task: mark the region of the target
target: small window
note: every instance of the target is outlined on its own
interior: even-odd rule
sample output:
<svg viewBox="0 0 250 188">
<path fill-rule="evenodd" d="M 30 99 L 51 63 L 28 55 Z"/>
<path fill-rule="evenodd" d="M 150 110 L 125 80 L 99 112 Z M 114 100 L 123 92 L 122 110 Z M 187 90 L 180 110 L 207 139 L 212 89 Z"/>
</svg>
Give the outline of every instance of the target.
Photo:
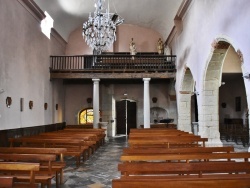
<svg viewBox="0 0 250 188">
<path fill-rule="evenodd" d="M 80 111 L 79 116 L 79 124 L 84 124 L 93 123 L 93 117 L 94 119 L 93 114 L 93 109 L 91 108 L 92 109 L 88 108 L 90 109 L 82 109 L 84 110 Z"/>
<path fill-rule="evenodd" d="M 50 39 L 51 28 L 53 28 L 53 23 L 54 21 L 50 15 L 45 11 L 46 12 L 44 12 L 46 16 L 41 22 L 41 29 L 44 34 Z"/>
</svg>

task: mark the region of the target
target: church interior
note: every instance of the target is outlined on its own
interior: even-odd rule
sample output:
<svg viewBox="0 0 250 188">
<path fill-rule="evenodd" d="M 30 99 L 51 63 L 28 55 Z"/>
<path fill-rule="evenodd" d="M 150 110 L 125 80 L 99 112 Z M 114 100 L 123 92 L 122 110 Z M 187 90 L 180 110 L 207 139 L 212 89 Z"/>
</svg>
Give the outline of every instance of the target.
<svg viewBox="0 0 250 188">
<path fill-rule="evenodd" d="M 0 55 L 0 187 L 6 187 L 3 182 L 8 182 L 9 187 L 91 187 L 95 188 L 104 187 L 182 187 L 184 183 L 189 187 L 250 187 L 249 138 L 249 123 L 250 63 L 250 36 L 249 32 L 250 4 L 249 0 L 159 0 L 155 1 L 145 0 L 122 1 L 114 0 L 18 0 L 5 1 L 1 0 L 0 5 L 0 22 L 1 26 L 0 37 L 1 46 Z M 21 162 L 31 163 L 35 161 L 32 168 L 41 168 L 35 174 L 22 177 L 14 170 L 6 174 L 6 166 L 15 164 L 14 169 L 25 168 Z M 182 166 L 176 162 L 167 167 L 166 161 L 183 160 L 200 160 L 198 167 Z M 197 168 L 199 177 L 192 175 L 193 181 L 188 181 L 186 177 L 175 178 L 180 174 L 196 174 L 196 171 L 186 172 L 188 168 Z M 224 169 L 227 175 L 215 178 L 219 171 L 217 163 Z M 205 166 L 202 160 L 211 162 L 211 166 Z M 228 159 L 223 163 L 213 161 L 218 159 Z M 44 162 L 57 162 L 48 167 Z M 170 171 L 170 169 L 183 168 L 183 171 Z M 171 152 L 176 154 L 176 158 L 169 156 Z M 232 164 L 231 158 L 236 160 L 238 164 Z M 153 178 L 149 171 L 154 174 L 161 173 Z M 138 163 L 148 161 L 144 166 Z M 143 174 L 150 177 L 147 181 Z M 129 162 L 136 163 L 129 166 Z M 43 163 L 41 157 L 44 153 Z"/>
</svg>

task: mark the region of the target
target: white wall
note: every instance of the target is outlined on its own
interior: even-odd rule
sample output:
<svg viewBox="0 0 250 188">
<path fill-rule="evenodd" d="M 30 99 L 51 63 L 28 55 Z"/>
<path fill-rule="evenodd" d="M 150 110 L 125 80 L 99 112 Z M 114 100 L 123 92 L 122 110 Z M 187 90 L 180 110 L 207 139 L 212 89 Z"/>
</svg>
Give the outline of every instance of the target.
<svg viewBox="0 0 250 188">
<path fill-rule="evenodd" d="M 203 89 L 203 78 L 210 55 L 212 49 L 211 45 L 215 39 L 222 38 L 226 38 L 233 46 L 236 50 L 240 49 L 244 57 L 244 66 L 246 70 L 250 70 L 249 58 L 248 53 L 250 49 L 250 37 L 249 32 L 250 26 L 248 23 L 246 18 L 250 17 L 250 2 L 246 0 L 237 1 L 233 0 L 229 0 L 225 1 L 221 0 L 194 0 L 188 12 L 183 20 L 183 30 L 179 37 L 174 39 L 172 47 L 173 53 L 178 56 L 177 65 L 178 70 L 177 77 L 177 89 L 179 90 L 181 74 L 185 64 L 191 69 L 196 83 L 196 88 L 198 91 Z"/>
<path fill-rule="evenodd" d="M 35 126 L 53 123 L 56 122 L 62 122 L 64 119 L 62 111 L 63 111 L 63 103 L 61 103 L 61 110 L 55 112 L 55 103 L 63 99 L 62 85 L 61 82 L 56 82 L 52 83 L 50 80 L 49 65 L 49 55 L 64 54 L 65 47 L 52 36 L 49 40 L 41 31 L 39 21 L 17 1 L 0 1 L 0 23 L 1 27 L 0 32 L 0 42 L 1 46 L 0 53 L 0 89 L 4 89 L 4 92 L 0 94 L 0 130 Z M 8 109 L 5 104 L 5 101 L 8 96 L 12 98 L 12 105 Z M 20 112 L 20 98 L 24 98 L 24 111 Z M 28 104 L 31 99 L 34 105 L 32 110 L 29 109 Z M 44 111 L 44 102 L 48 103 L 48 109 Z M 53 90 L 54 86 L 58 90 Z"/>
<path fill-rule="evenodd" d="M 229 42 L 236 50 L 240 49 L 244 58 L 244 62 L 243 66 L 245 71 L 249 72 L 250 68 L 248 52 L 250 51 L 250 37 L 249 32 L 250 26 L 248 23 L 246 18 L 250 17 L 250 2 L 246 0 L 239 1 L 231 0 L 224 1 L 222 0 L 193 0 L 193 1 L 187 13 L 183 19 L 183 29 L 180 35 L 175 37 L 171 43 L 173 54 L 177 54 L 177 80 L 176 84 L 177 94 L 179 93 L 181 82 L 181 77 L 184 72 L 183 70 L 186 66 L 190 68 L 193 74 L 194 79 L 196 82 L 196 91 L 203 91 L 203 79 L 205 75 L 207 64 L 211 56 L 212 49 L 212 44 L 214 40 L 223 38 Z M 198 95 L 198 105 L 201 105 L 203 100 L 203 95 Z M 249 80 L 246 80 L 247 93 L 249 93 Z"/>
</svg>

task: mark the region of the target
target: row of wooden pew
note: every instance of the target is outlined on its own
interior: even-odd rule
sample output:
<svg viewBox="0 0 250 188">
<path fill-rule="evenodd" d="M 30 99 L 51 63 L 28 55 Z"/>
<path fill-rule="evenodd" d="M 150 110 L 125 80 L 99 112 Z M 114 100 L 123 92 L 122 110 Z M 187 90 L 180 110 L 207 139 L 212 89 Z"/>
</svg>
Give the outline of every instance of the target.
<svg viewBox="0 0 250 188">
<path fill-rule="evenodd" d="M 66 166 L 65 156 L 75 157 L 76 165 L 77 167 L 94 153 L 98 147 L 104 144 L 105 134 L 103 129 L 88 129 L 66 128 L 63 130 L 52 132 L 42 133 L 38 135 L 15 138 L 9 138 L 10 147 L 0 147 L 0 187 L 51 187 L 51 181 L 55 176 L 56 183 L 56 187 L 59 187 L 64 182 L 63 177 L 63 170 Z"/>
<path fill-rule="evenodd" d="M 124 149 L 120 159 L 122 163 L 118 164 L 118 169 L 121 173 L 121 178 L 112 180 L 112 188 L 123 188 L 127 187 L 134 188 L 140 188 L 144 187 L 151 188 L 164 188 L 162 187 L 177 188 L 188 187 L 196 188 L 200 187 L 205 188 L 217 187 L 230 188 L 241 188 L 250 187 L 250 162 L 249 164 L 250 153 L 246 152 L 234 152 L 234 146 L 224 147 L 206 147 L 207 139 L 185 132 L 173 129 L 132 129 L 128 138 L 129 147 Z"/>
</svg>

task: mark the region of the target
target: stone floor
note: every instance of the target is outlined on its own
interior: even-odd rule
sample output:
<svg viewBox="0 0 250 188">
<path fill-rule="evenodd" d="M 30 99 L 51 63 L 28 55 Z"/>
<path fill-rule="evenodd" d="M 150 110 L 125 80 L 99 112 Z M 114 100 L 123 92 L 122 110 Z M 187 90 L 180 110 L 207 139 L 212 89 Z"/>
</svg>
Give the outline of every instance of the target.
<svg viewBox="0 0 250 188">
<path fill-rule="evenodd" d="M 120 177 L 120 174 L 117 169 L 117 165 L 119 161 L 123 148 L 127 146 L 126 138 L 124 135 L 119 137 L 111 138 L 102 146 L 86 161 L 78 168 L 75 167 L 75 162 L 73 158 L 66 159 L 67 163 L 67 166 L 64 171 L 64 175 L 65 183 L 59 187 L 64 188 L 111 188 L 112 179 Z M 52 183 L 52 188 L 56 188 L 54 180 Z"/>
<path fill-rule="evenodd" d="M 127 146 L 127 139 L 124 135 L 119 137 L 111 138 L 107 141 L 106 141 L 105 145 L 100 147 L 95 153 L 95 154 L 91 156 L 89 160 L 88 160 L 78 168 L 75 167 L 75 162 L 73 158 L 67 158 L 67 166 L 64 171 L 64 175 L 65 183 L 60 188 L 111 188 L 112 179 L 120 177 L 120 174 L 117 169 L 117 165 L 119 162 L 120 157 L 123 148 Z M 238 145 L 233 142 L 222 141 L 224 146 L 229 145 L 234 145 L 236 152 L 243 151 L 248 151 L 248 147 L 243 147 L 242 145 Z M 54 180 L 52 183 L 52 188 L 56 188 Z"/>
</svg>

